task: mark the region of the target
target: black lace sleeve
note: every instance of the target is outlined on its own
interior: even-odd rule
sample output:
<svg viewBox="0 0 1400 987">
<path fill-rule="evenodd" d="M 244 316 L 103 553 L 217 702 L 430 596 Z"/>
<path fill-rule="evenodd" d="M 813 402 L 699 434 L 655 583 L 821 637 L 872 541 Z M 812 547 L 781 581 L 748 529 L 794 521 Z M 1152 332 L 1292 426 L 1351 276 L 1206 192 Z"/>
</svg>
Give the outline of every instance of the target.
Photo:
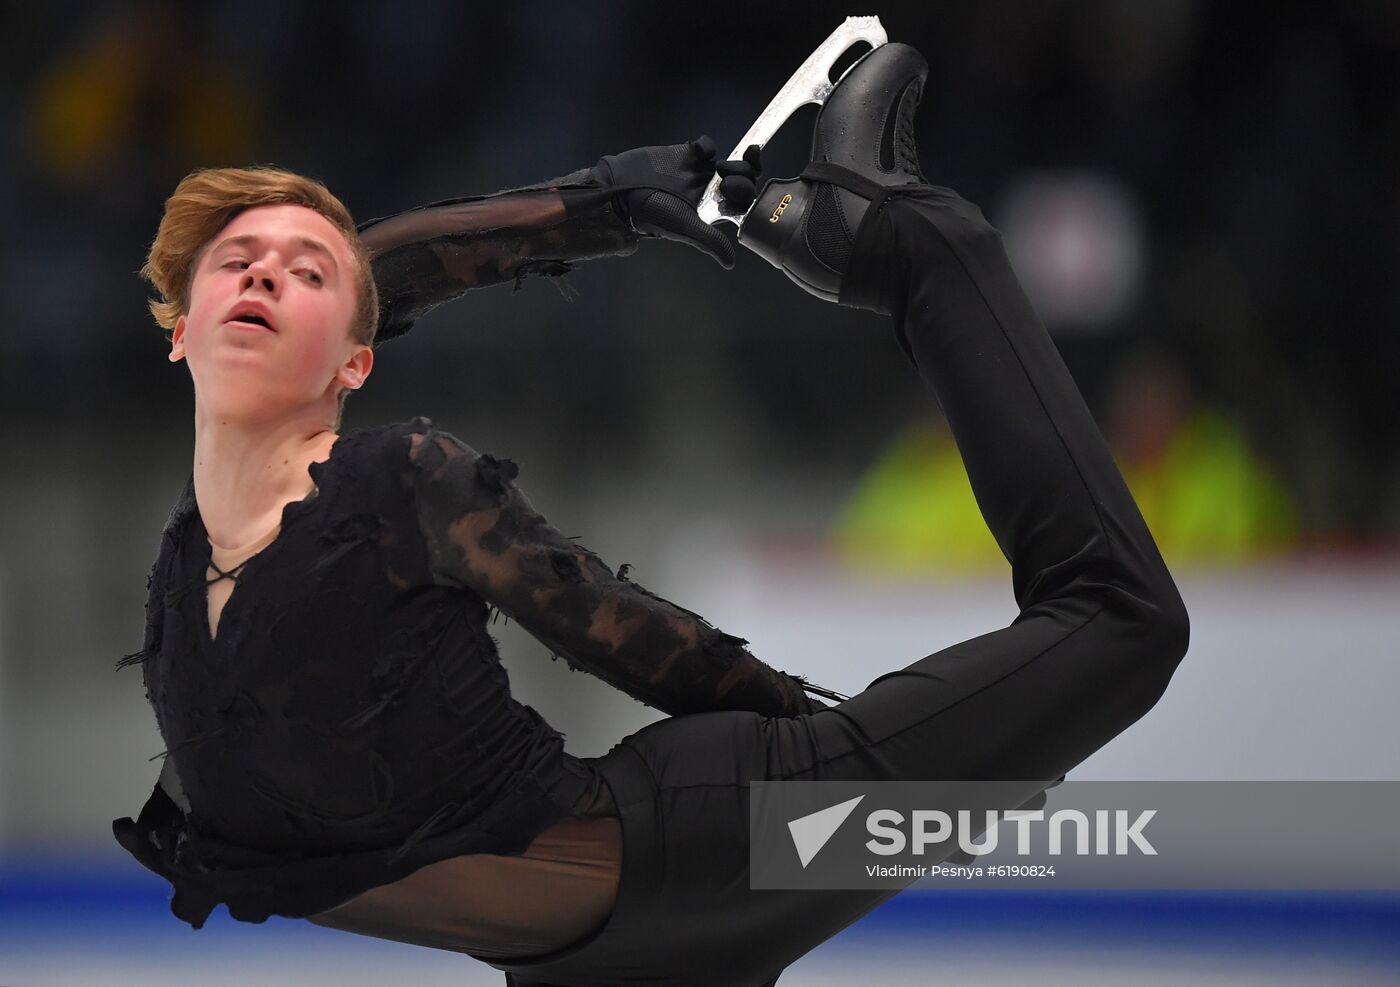
<svg viewBox="0 0 1400 987">
<path fill-rule="evenodd" d="M 623 255 L 633 252 L 640 237 L 617 211 L 613 190 L 603 187 L 588 168 L 544 183 L 484 195 L 445 200 L 360 224 L 360 236 L 371 254 L 374 276 L 381 295 L 381 315 L 377 343 L 404 334 L 423 313 L 474 288 L 522 279 L 531 274 L 556 276 L 569 272 L 572 263 L 607 255 Z"/>
<path fill-rule="evenodd" d="M 657 596 L 609 569 L 598 556 L 559 533 L 536 511 L 513 481 L 517 471 L 513 462 L 479 454 L 448 433 L 432 428 L 408 436 L 418 515 L 436 582 L 469 588 L 518 623 L 558 655 L 644 703 L 671 714 L 741 709 L 772 716 L 790 716 L 825 708 L 825 704 L 808 696 L 804 689 L 843 699 L 762 662 L 745 649 L 746 641 L 718 630 L 698 615 Z"/>
</svg>

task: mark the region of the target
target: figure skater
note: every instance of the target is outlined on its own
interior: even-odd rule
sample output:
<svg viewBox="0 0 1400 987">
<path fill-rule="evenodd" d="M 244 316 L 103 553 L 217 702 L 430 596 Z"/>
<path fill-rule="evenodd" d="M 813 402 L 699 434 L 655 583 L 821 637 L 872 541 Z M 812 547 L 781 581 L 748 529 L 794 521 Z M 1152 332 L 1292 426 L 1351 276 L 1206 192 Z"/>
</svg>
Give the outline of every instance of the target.
<svg viewBox="0 0 1400 987">
<path fill-rule="evenodd" d="M 113 823 L 119 842 L 174 886 L 173 913 L 198 928 L 219 902 L 244 922 L 282 915 L 363 934 L 461 951 L 504 971 L 508 985 L 771 985 L 792 962 L 892 896 L 897 890 L 752 890 L 749 879 L 749 783 L 758 780 L 1018 780 L 1029 801 L 1154 706 L 1188 647 L 1188 618 L 1172 579 L 1070 375 L 1018 286 L 994 229 L 957 193 L 924 182 L 912 128 L 928 66 L 912 47 L 887 43 L 849 71 L 816 120 L 812 161 L 799 179 L 766 184 L 741 235 L 811 293 L 892 317 L 896 338 L 946 414 L 986 521 L 1011 564 L 1019 616 L 1006 626 L 883 674 L 850 699 L 763 664 L 737 639 L 614 572 L 531 509 L 509 460 L 478 453 L 425 418 L 336 435 L 344 396 L 368 379 L 376 343 L 403 333 L 423 311 L 480 284 L 565 272 L 578 259 L 632 251 L 640 235 L 686 240 L 732 266 L 732 245 L 693 211 L 714 168 L 712 141 L 635 150 L 544 186 L 438 204 L 356 228 L 322 186 L 281 172 L 221 171 L 191 175 L 170 199 L 146 269 L 162 297 L 152 308 L 195 381 L 194 472 L 165 529 L 151 576 L 144 649 L 136 654 L 167 750 L 160 779 L 138 818 Z M 623 738 L 601 758 L 573 758 L 536 711 L 513 700 L 486 625 L 496 607 L 574 665 L 671 715 Z M 757 156 L 724 167 L 726 194 L 753 200 Z M 787 195 L 781 223 L 765 221 Z"/>
</svg>

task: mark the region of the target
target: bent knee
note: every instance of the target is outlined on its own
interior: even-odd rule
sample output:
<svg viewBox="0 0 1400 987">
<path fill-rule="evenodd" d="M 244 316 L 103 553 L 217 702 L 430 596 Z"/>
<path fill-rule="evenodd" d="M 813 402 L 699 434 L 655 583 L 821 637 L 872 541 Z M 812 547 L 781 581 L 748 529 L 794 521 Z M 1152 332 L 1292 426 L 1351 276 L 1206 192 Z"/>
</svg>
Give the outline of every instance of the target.
<svg viewBox="0 0 1400 987">
<path fill-rule="evenodd" d="M 1154 707 L 1164 694 L 1189 646 L 1190 628 L 1189 617 L 1185 605 L 1175 587 L 1169 584 L 1169 588 L 1158 592 L 1149 600 L 1137 599 L 1130 618 L 1134 643 L 1125 657 L 1133 665 L 1137 710 L 1134 720 Z"/>
</svg>

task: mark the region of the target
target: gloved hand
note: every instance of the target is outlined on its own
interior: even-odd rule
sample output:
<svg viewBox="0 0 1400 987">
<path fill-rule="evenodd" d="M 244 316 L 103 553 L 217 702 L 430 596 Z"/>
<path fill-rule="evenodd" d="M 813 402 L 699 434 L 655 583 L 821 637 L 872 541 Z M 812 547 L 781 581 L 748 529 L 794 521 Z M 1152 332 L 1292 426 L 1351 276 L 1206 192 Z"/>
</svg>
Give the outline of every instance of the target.
<svg viewBox="0 0 1400 987">
<path fill-rule="evenodd" d="M 742 161 L 722 162 L 716 167 L 717 146 L 709 136 L 702 136 L 696 140 L 676 145 L 645 147 L 602 157 L 592 170 L 601 184 L 619 189 L 616 198 L 620 212 L 638 233 L 685 242 L 704 251 L 729 270 L 735 263 L 734 245 L 719 229 L 702 221 L 695 209 L 716 170 L 723 176 L 720 192 L 732 209 L 747 209 L 756 196 L 756 181 L 760 168 L 758 145 L 750 146 Z"/>
</svg>

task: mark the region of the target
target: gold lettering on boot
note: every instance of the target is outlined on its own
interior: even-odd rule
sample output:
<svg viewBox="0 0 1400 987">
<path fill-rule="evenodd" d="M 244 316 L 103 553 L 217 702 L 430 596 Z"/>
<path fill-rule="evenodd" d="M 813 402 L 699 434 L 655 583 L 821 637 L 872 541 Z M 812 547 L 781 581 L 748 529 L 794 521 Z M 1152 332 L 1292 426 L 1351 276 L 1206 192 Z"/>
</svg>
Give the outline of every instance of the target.
<svg viewBox="0 0 1400 987">
<path fill-rule="evenodd" d="M 791 194 L 785 194 L 776 207 L 769 221 L 771 223 L 776 223 L 783 213 L 787 206 L 791 202 L 793 198 Z"/>
</svg>

